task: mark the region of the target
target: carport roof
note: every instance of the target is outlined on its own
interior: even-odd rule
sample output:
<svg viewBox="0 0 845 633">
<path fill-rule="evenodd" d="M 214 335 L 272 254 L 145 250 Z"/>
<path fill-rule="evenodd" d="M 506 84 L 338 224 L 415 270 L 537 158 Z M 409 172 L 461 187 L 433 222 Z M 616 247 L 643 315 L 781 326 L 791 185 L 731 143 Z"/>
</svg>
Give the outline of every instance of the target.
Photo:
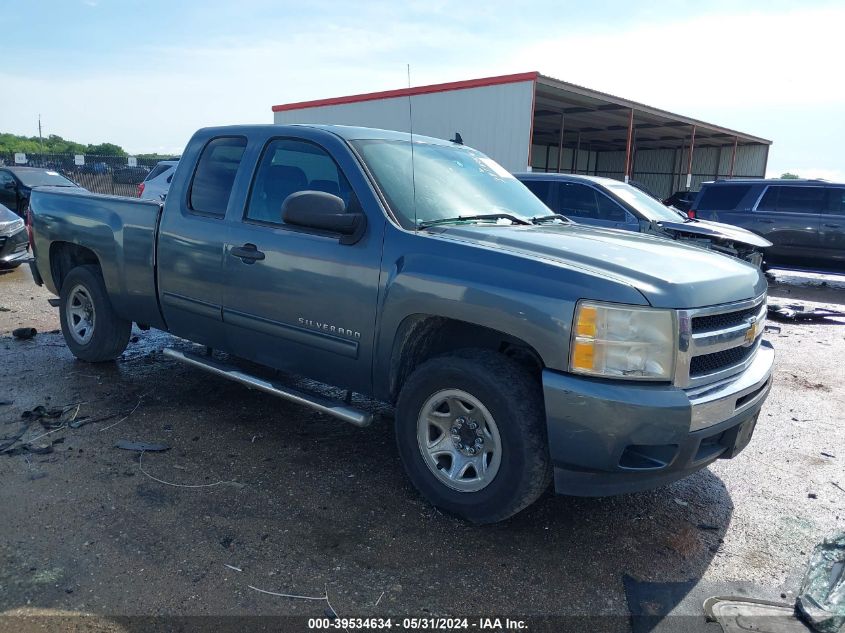
<svg viewBox="0 0 845 633">
<path fill-rule="evenodd" d="M 634 112 L 634 131 L 637 148 L 648 148 L 679 147 L 688 140 L 693 126 L 695 126 L 695 147 L 731 145 L 736 138 L 737 144 L 772 144 L 770 140 L 709 123 L 536 73 L 534 117 L 534 143 L 558 143 L 562 114 L 565 133 L 580 133 L 594 150 L 625 150 L 630 113 Z"/>
<path fill-rule="evenodd" d="M 369 93 L 278 105 L 271 107 L 274 112 L 369 101 L 529 81 L 535 84 L 533 143 L 559 143 L 562 114 L 564 134 L 580 133 L 585 143 L 595 150 L 625 150 L 630 113 L 633 109 L 635 143 L 638 148 L 677 148 L 686 143 L 695 125 L 695 146 L 700 147 L 730 145 L 736 140 L 737 144 L 772 144 L 769 140 L 660 109 L 543 75 L 536 71 L 522 73 Z"/>
</svg>

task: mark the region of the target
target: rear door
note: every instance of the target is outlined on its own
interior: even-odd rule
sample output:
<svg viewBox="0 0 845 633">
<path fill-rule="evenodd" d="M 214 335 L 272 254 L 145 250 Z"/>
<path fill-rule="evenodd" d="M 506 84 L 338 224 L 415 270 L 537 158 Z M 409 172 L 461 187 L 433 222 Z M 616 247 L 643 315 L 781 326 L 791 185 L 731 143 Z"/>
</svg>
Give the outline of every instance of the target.
<svg viewBox="0 0 845 633">
<path fill-rule="evenodd" d="M 752 191 L 752 185 L 748 184 L 704 184 L 700 193 L 694 199 L 691 207 L 695 212 L 695 217 L 734 225 L 753 231 L 757 231 L 754 221 L 754 217 L 751 211 L 756 200 Z"/>
<path fill-rule="evenodd" d="M 845 267 L 845 186 L 828 186 L 828 203 L 821 216 L 820 237 L 820 255 L 826 262 L 830 262 L 837 268 Z"/>
<path fill-rule="evenodd" d="M 341 244 L 338 235 L 283 223 L 281 211 L 284 200 L 296 191 L 313 190 L 331 193 L 344 199 L 348 211 L 361 211 L 361 191 L 355 192 L 341 166 L 323 146 L 304 137 L 272 138 L 263 148 L 243 213 L 229 218 L 225 239 L 223 316 L 230 348 L 240 356 L 271 367 L 293 371 L 321 381 L 359 391 L 369 391 L 371 384 L 372 356 L 384 217 L 371 214 L 366 234 L 355 244 Z"/>
<path fill-rule="evenodd" d="M 236 177 L 246 166 L 242 160 L 248 141 L 244 136 L 220 136 L 208 139 L 202 147 L 198 160 L 191 156 L 184 157 L 191 165 L 196 159 L 196 168 L 188 183 L 168 199 L 159 230 L 157 261 L 159 292 L 162 310 L 169 331 L 179 336 L 220 349 L 227 349 L 222 317 L 223 290 L 224 286 L 223 261 L 226 230 L 225 216 L 228 207 L 234 203 L 232 192 Z"/>
<path fill-rule="evenodd" d="M 779 260 L 797 265 L 819 256 L 820 242 L 819 235 L 822 210 L 826 207 L 827 198 L 826 188 L 822 185 L 770 185 L 763 194 L 753 211 L 754 225 L 753 230 L 773 243 L 767 251 L 767 261 L 775 262 Z"/>
</svg>

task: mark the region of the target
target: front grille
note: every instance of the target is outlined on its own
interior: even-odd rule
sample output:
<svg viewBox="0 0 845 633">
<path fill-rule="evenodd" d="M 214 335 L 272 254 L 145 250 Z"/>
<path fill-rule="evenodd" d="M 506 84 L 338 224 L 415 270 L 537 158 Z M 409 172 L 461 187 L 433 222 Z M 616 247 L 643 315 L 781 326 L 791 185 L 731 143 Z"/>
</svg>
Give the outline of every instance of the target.
<svg viewBox="0 0 845 633">
<path fill-rule="evenodd" d="M 691 359 L 690 366 L 690 377 L 697 377 L 717 372 L 735 365 L 738 365 L 744 362 L 754 354 L 757 348 L 758 339 L 755 343 L 747 347 L 736 347 L 713 353 L 696 356 Z"/>
<path fill-rule="evenodd" d="M 698 317 L 693 317 L 691 326 L 693 333 L 722 330 L 740 325 L 750 317 L 757 315 L 761 309 L 759 305 L 744 310 Z"/>
</svg>

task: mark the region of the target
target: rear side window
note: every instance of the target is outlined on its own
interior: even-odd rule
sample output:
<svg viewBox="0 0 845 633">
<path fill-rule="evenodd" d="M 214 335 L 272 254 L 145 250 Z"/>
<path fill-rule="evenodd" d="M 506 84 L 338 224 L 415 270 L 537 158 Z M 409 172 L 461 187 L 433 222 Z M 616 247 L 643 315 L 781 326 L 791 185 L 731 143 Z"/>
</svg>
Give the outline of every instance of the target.
<svg viewBox="0 0 845 633">
<path fill-rule="evenodd" d="M 211 140 L 202 151 L 191 186 L 189 196 L 189 206 L 192 211 L 222 217 L 225 213 L 237 171 L 241 161 L 247 142 L 245 137 L 222 137 Z"/>
<path fill-rule="evenodd" d="M 700 201 L 696 206 L 697 210 L 707 211 L 714 210 L 732 210 L 736 208 L 740 202 L 750 190 L 750 185 L 715 185 L 703 188 Z"/>
<path fill-rule="evenodd" d="M 840 214 L 845 214 L 845 187 L 833 187 L 828 190 L 829 199 L 828 210 L 833 213 Z"/>
<path fill-rule="evenodd" d="M 164 173 L 175 166 L 171 165 L 165 164 L 158 164 L 152 169 L 146 177 L 145 181 L 151 180 Z"/>
<path fill-rule="evenodd" d="M 801 213 L 819 213 L 826 207 L 826 190 L 822 187 L 778 186 L 770 186 L 759 203 L 757 209 L 761 211 L 771 211 Z"/>
<path fill-rule="evenodd" d="M 349 183 L 332 158 L 324 149 L 312 143 L 293 139 L 279 139 L 270 143 L 264 153 L 252 189 L 246 215 L 247 219 L 263 223 L 282 224 L 281 212 L 282 206 L 287 197 L 296 192 L 308 190 L 329 193 L 339 197 L 345 202 L 348 210 L 358 208 Z"/>
</svg>

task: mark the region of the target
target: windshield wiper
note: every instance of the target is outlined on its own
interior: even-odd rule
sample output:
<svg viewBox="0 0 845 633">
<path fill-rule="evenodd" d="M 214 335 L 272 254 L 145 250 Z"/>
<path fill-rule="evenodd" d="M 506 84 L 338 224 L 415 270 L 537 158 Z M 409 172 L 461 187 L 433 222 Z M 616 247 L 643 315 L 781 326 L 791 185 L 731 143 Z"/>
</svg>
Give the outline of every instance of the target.
<svg viewBox="0 0 845 633">
<path fill-rule="evenodd" d="M 561 214 L 550 214 L 552 215 L 537 216 L 530 218 L 531 223 L 536 225 L 540 224 L 557 219 L 562 221 L 565 223 L 569 223 L 570 221 L 567 217 Z"/>
<path fill-rule="evenodd" d="M 527 225 L 531 223 L 527 220 L 508 213 L 494 213 L 492 214 L 487 214 L 460 216 L 449 218 L 444 218 L 420 222 L 417 227 L 422 229 L 438 225 L 462 222 L 469 222 L 479 220 L 491 220 L 506 219 L 515 224 Z"/>
</svg>

